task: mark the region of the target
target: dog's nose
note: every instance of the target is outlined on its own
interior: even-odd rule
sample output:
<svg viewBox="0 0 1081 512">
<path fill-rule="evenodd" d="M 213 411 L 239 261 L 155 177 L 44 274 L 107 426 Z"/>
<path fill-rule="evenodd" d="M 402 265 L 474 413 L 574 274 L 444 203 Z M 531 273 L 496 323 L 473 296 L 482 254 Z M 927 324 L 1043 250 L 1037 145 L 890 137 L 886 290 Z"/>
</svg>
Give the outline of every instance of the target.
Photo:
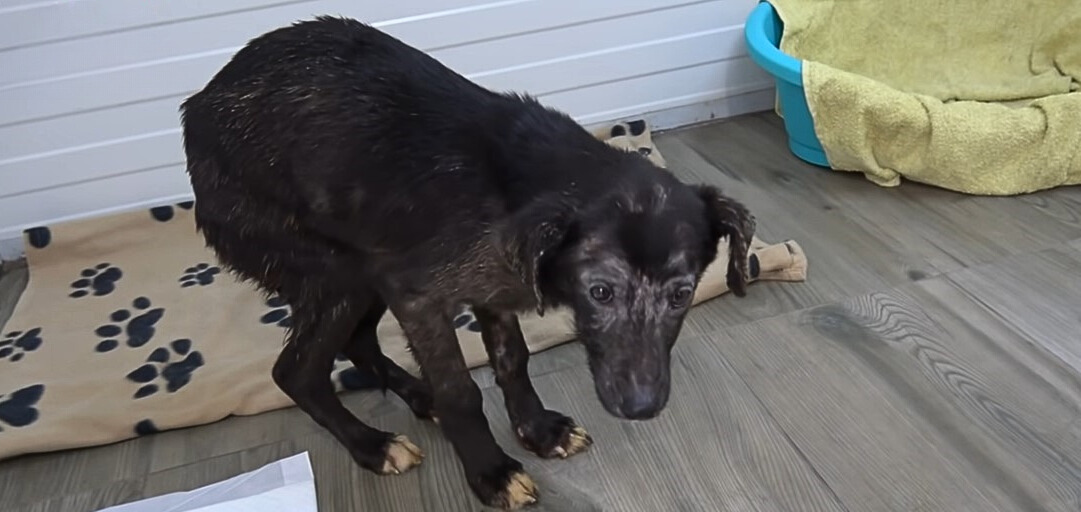
<svg viewBox="0 0 1081 512">
<path fill-rule="evenodd" d="M 620 411 L 626 419 L 635 420 L 643 420 L 653 418 L 660 412 L 661 408 L 659 405 L 658 394 L 647 390 L 638 390 L 625 396 L 620 407 Z"/>
</svg>

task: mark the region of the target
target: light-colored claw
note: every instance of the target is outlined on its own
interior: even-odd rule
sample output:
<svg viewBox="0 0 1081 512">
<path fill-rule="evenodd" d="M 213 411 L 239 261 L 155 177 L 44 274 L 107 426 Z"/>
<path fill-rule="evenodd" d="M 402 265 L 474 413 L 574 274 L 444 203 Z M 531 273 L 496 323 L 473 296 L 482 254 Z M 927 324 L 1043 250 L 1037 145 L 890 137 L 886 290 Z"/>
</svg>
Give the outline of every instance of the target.
<svg viewBox="0 0 1081 512">
<path fill-rule="evenodd" d="M 556 448 L 556 452 L 561 458 L 565 458 L 571 456 L 586 450 L 593 442 L 586 430 L 581 427 L 575 426 L 568 435 L 565 443 L 561 446 Z"/>
<path fill-rule="evenodd" d="M 516 472 L 511 475 L 504 493 L 506 500 L 506 509 L 513 510 L 534 504 L 538 499 L 538 491 L 536 485 L 526 473 L 520 472 Z"/>
<path fill-rule="evenodd" d="M 404 435 L 398 435 L 388 444 L 386 452 L 386 457 L 382 471 L 383 474 L 399 474 L 407 471 L 415 466 L 419 465 L 424 457 L 423 452 Z"/>
</svg>

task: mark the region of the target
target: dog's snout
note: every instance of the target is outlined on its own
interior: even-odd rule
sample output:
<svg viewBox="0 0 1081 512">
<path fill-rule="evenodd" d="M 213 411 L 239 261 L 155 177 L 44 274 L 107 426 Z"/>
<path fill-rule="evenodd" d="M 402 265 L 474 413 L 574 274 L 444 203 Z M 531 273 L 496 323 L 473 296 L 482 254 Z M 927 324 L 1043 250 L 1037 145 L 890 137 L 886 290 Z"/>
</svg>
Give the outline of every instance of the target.
<svg viewBox="0 0 1081 512">
<path fill-rule="evenodd" d="M 622 361 L 617 365 L 594 364 L 594 376 L 598 398 L 609 413 L 619 418 L 631 420 L 647 420 L 656 417 L 666 406 L 669 398 L 670 382 L 667 357 L 662 357 L 657 360 Z"/>
<path fill-rule="evenodd" d="M 620 407 L 620 412 L 624 418 L 634 420 L 643 420 L 652 418 L 658 415 L 663 405 L 660 394 L 650 389 L 637 388 L 623 397 Z"/>
</svg>

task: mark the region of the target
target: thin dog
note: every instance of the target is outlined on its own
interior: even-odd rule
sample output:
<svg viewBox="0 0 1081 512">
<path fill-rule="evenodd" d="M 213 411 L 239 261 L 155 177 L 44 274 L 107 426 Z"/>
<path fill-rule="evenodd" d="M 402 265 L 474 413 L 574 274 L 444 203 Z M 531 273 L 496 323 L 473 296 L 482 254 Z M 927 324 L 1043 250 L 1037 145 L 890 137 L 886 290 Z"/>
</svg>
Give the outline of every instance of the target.
<svg viewBox="0 0 1081 512">
<path fill-rule="evenodd" d="M 523 95 L 487 91 L 426 54 L 352 18 L 320 17 L 270 31 L 248 42 L 202 89 L 182 102 L 181 113 L 187 168 L 195 195 L 195 221 L 206 242 L 232 272 L 283 298 L 293 307 L 293 323 L 272 375 L 277 384 L 302 410 L 336 437 L 359 465 L 379 474 L 398 474 L 420 463 L 423 453 L 404 436 L 371 428 L 349 412 L 336 396 L 329 377 L 336 354 L 345 354 L 357 368 L 374 373 L 421 418 L 435 418 L 456 450 L 471 488 L 483 504 L 511 510 L 537 501 L 537 488 L 519 463 L 497 445 L 482 410 L 482 397 L 463 359 L 452 320 L 465 306 L 473 309 L 515 432 L 524 446 L 541 457 L 567 457 L 587 449 L 593 439 L 568 416 L 546 409 L 527 376 L 528 351 L 516 315 L 558 307 L 573 309 L 578 338 L 586 350 L 599 402 L 613 416 L 640 420 L 654 417 L 667 405 L 670 389 L 669 357 L 704 269 L 716 258 L 721 238 L 727 238 L 730 256 L 726 279 L 737 296 L 745 295 L 747 253 L 756 223 L 746 207 L 710 186 L 684 184 L 640 155 L 607 146 L 566 115 Z M 388 308 L 399 321 L 423 375 L 415 378 L 381 353 L 375 327 Z"/>
</svg>

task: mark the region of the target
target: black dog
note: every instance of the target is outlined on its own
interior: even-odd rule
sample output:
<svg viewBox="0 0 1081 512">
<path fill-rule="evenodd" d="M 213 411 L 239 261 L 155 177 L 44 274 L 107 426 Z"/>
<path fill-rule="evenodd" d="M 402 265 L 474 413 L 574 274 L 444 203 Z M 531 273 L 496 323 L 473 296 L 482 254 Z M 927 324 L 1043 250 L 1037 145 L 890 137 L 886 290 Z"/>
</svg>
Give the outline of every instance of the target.
<svg viewBox="0 0 1081 512">
<path fill-rule="evenodd" d="M 398 473 L 420 463 L 421 451 L 403 436 L 372 429 L 348 412 L 335 395 L 329 377 L 335 355 L 344 352 L 357 367 L 373 371 L 421 417 L 436 418 L 458 454 L 472 489 L 486 505 L 513 509 L 536 501 L 536 488 L 519 464 L 497 445 L 482 410 L 481 395 L 463 360 L 451 319 L 465 306 L 473 307 L 515 431 L 524 446 L 543 457 L 566 457 L 585 449 L 593 441 L 572 419 L 544 407 L 526 374 L 528 354 L 516 313 L 561 305 L 572 307 L 602 405 L 613 415 L 634 420 L 654 417 L 668 402 L 670 353 L 704 268 L 715 259 L 720 238 L 729 240 L 728 284 L 737 295 L 745 294 L 745 264 L 755 222 L 745 207 L 710 187 L 685 185 L 638 154 L 617 150 L 594 138 L 568 116 L 546 108 L 530 98 L 484 90 L 423 53 L 354 20 L 322 17 L 275 30 L 253 40 L 181 107 L 187 166 L 195 194 L 197 227 L 225 265 L 267 291 L 279 294 L 293 307 L 293 325 L 272 377 L 307 414 L 335 435 L 359 465 L 378 473 Z M 388 307 L 398 320 L 421 367 L 424 380 L 412 376 L 381 354 L 375 328 Z"/>
</svg>

